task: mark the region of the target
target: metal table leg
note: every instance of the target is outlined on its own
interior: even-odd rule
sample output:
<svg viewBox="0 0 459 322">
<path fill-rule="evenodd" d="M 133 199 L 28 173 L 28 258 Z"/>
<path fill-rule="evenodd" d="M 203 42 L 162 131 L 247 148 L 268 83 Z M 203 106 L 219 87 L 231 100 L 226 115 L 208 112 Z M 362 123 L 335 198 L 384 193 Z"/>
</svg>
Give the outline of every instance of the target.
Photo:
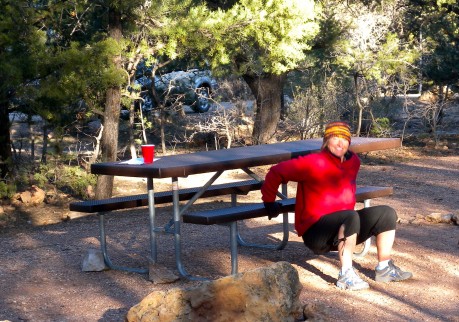
<svg viewBox="0 0 459 322">
<path fill-rule="evenodd" d="M 127 267 L 123 266 L 120 266 L 113 264 L 108 254 L 106 238 L 105 225 L 105 221 L 104 214 L 99 214 L 99 224 L 100 238 L 100 242 L 101 250 L 103 254 L 104 261 L 108 268 L 115 270 L 119 270 L 123 271 L 139 273 L 143 274 L 148 273 L 148 269 L 136 268 Z"/>
<path fill-rule="evenodd" d="M 371 237 L 361 243 L 362 245 L 361 249 L 354 252 L 354 256 L 357 258 L 361 258 L 365 256 L 369 251 L 371 246 Z M 370 205 L 371 199 L 365 199 L 364 202 L 364 206 L 365 208 L 370 207 Z"/>
<path fill-rule="evenodd" d="M 157 261 L 157 251 L 156 228 L 156 217 L 155 210 L 154 191 L 153 178 L 147 178 L 148 200 L 149 217 L 150 223 L 150 242 L 151 260 L 154 265 Z"/>
</svg>

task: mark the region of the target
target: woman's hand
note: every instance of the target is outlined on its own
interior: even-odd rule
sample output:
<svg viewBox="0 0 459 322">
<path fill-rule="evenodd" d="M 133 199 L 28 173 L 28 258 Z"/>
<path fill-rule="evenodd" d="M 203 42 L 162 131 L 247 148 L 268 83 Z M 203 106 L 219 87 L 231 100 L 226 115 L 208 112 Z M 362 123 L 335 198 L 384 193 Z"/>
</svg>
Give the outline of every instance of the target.
<svg viewBox="0 0 459 322">
<path fill-rule="evenodd" d="M 264 206 L 268 213 L 268 217 L 270 221 L 273 218 L 278 216 L 281 211 L 281 205 L 279 202 L 275 201 L 273 202 L 264 202 Z"/>
</svg>

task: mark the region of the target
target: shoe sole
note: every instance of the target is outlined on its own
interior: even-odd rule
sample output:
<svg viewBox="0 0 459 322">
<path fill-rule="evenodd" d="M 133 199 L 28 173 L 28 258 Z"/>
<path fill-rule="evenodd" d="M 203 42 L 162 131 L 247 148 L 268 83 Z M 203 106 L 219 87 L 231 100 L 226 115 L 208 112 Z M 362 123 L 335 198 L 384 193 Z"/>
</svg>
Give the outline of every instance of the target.
<svg viewBox="0 0 459 322">
<path fill-rule="evenodd" d="M 393 282 L 398 282 L 410 279 L 411 277 L 412 279 L 412 273 L 410 276 L 403 278 L 395 278 L 388 276 L 390 277 L 375 277 L 375 281 L 378 282 L 386 283 Z"/>
<path fill-rule="evenodd" d="M 340 289 L 345 290 L 356 291 L 360 290 L 369 289 L 369 285 L 368 284 L 364 286 L 358 287 L 349 287 L 347 284 L 343 283 L 337 283 L 336 286 Z"/>
</svg>

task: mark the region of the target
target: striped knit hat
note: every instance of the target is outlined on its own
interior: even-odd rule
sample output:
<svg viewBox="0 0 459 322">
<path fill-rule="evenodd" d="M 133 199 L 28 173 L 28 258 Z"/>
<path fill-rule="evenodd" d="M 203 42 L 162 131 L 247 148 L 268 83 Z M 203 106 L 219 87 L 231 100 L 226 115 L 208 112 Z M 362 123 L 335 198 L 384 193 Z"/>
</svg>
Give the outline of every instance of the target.
<svg viewBox="0 0 459 322">
<path fill-rule="evenodd" d="M 346 139 L 349 143 L 350 145 L 351 141 L 351 137 L 350 126 L 345 122 L 331 122 L 326 125 L 324 134 L 323 139 L 324 144 L 329 138 L 334 137 L 338 137 Z"/>
</svg>

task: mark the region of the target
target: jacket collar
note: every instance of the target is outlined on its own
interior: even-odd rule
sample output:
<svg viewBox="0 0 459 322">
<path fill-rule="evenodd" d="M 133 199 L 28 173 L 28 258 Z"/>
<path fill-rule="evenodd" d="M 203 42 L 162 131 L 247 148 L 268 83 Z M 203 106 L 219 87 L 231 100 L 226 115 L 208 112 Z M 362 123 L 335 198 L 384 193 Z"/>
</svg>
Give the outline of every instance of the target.
<svg viewBox="0 0 459 322">
<path fill-rule="evenodd" d="M 328 148 L 325 148 L 321 151 L 323 152 L 330 158 L 333 160 L 335 160 L 340 163 L 342 163 L 341 162 L 340 158 L 336 156 L 332 153 L 331 152 Z M 348 160 L 352 157 L 353 153 L 349 150 L 345 153 L 343 162 L 347 161 Z"/>
</svg>

